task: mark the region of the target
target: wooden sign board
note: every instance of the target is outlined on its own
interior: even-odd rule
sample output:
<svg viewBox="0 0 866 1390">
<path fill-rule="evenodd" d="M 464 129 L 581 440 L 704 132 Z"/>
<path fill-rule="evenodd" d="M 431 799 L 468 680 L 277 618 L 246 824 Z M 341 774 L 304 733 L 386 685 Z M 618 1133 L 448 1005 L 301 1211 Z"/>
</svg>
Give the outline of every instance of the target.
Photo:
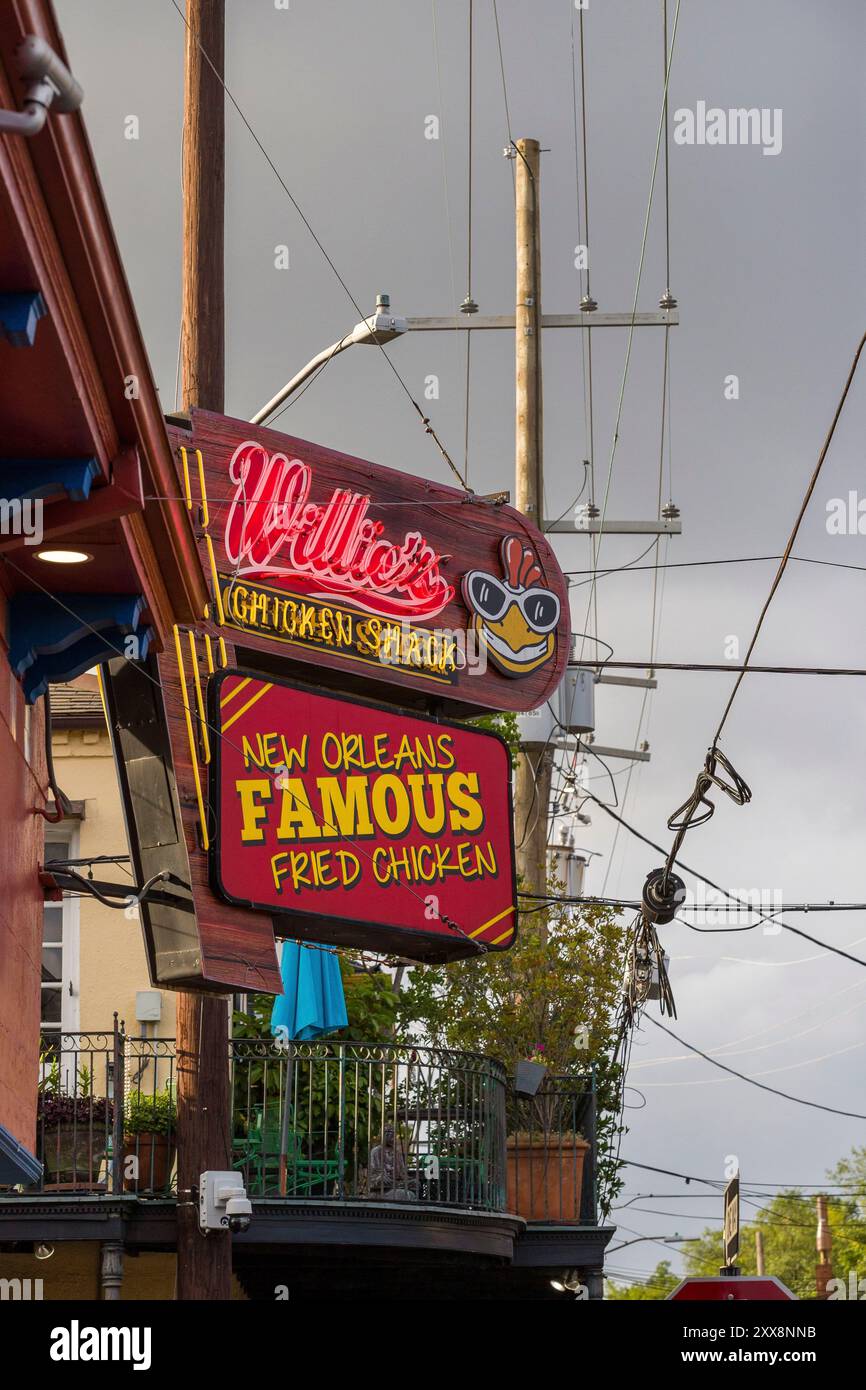
<svg viewBox="0 0 866 1390">
<path fill-rule="evenodd" d="M 211 620 L 242 654 L 260 654 L 273 668 L 343 690 L 374 693 L 404 705 L 463 715 L 492 710 L 527 711 L 549 699 L 561 681 L 569 653 L 570 618 L 566 583 L 549 543 L 525 517 L 512 508 L 238 420 L 194 409 L 189 430 L 172 427 L 183 486 L 197 519 L 201 559 L 212 586 Z"/>
<path fill-rule="evenodd" d="M 377 885 L 366 866 L 363 888 L 331 885 L 332 909 L 309 884 L 269 891 L 270 860 L 257 868 L 255 892 L 238 880 L 239 866 L 257 857 L 242 850 L 234 860 L 226 839 L 231 819 L 216 769 L 225 766 L 230 736 L 220 705 L 208 707 L 209 687 L 229 695 L 227 670 L 272 686 L 285 706 L 276 725 L 260 733 L 293 732 L 307 716 L 290 711 L 286 683 L 307 682 L 331 699 L 330 718 L 371 722 L 390 738 L 411 719 L 531 710 L 551 698 L 564 672 L 571 637 L 566 582 L 547 540 L 518 512 L 459 491 L 228 417 L 194 410 L 187 428 L 171 423 L 180 487 L 194 521 L 201 565 L 211 585 L 210 609 L 192 629 L 176 632 L 174 645 L 153 660 L 160 713 L 144 706 L 116 672 L 119 729 L 128 723 L 130 735 L 118 745 L 118 763 L 129 784 L 130 838 L 136 862 L 153 873 L 167 862 L 183 887 L 141 911 L 153 981 L 165 987 L 281 992 L 274 933 L 381 950 L 421 960 L 448 960 L 478 949 L 507 949 L 516 929 L 508 781 L 499 742 L 467 729 L 451 735 L 464 763 L 484 784 L 484 832 L 494 847 L 496 870 L 472 875 L 473 835 L 428 835 L 425 844 L 455 842 L 436 867 L 437 882 L 422 883 L 433 862 L 421 842 L 407 841 L 420 882 Z M 346 697 L 373 697 L 391 708 L 374 714 Z M 452 861 L 464 872 L 458 895 L 448 883 Z M 443 915 L 423 916 L 424 898 L 438 898 Z M 347 837 L 345 851 L 363 858 Z M 136 791 L 146 774 L 146 796 Z"/>
<path fill-rule="evenodd" d="M 410 954 L 414 960 L 445 961 L 511 946 L 516 929 L 516 893 L 509 749 L 494 733 L 290 684 L 227 669 L 209 682 L 209 721 L 214 733 L 210 802 L 215 831 L 211 846 L 211 882 L 216 895 L 235 906 L 274 914 L 277 935 Z"/>
</svg>

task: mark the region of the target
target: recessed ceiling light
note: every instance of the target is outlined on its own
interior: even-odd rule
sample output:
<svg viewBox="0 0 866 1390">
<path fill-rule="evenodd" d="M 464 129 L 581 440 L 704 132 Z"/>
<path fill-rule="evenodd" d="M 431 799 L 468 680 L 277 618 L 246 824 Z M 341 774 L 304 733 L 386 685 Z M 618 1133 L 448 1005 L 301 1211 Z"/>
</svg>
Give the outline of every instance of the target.
<svg viewBox="0 0 866 1390">
<path fill-rule="evenodd" d="M 59 550 L 43 550 L 36 553 L 39 560 L 57 564 L 78 564 L 86 562 L 93 558 L 89 553 L 76 550 Z"/>
</svg>

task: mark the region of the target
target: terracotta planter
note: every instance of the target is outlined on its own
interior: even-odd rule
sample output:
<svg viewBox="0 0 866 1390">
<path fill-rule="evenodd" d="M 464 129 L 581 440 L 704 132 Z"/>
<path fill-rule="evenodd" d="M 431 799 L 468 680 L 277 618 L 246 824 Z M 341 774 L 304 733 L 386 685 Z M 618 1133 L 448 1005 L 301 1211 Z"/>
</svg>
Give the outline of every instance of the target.
<svg viewBox="0 0 866 1390">
<path fill-rule="evenodd" d="M 130 1156 L 138 1157 L 138 1178 L 124 1176 L 124 1192 L 165 1191 L 169 1189 L 176 1148 L 175 1140 L 164 1134 L 144 1132 L 138 1134 L 124 1136 L 124 1172 Z"/>
<path fill-rule="evenodd" d="M 573 1224 L 579 1222 L 580 1215 L 584 1160 L 589 1144 L 580 1137 L 573 1135 L 515 1134 L 506 1140 L 507 1208 L 529 1221 L 563 1222 Z"/>
<path fill-rule="evenodd" d="M 44 1166 L 44 1186 L 68 1186 L 94 1187 L 98 1184 L 100 1168 L 105 1152 L 103 1135 L 91 1133 L 86 1125 L 64 1124 L 43 1129 L 41 1158 Z"/>
</svg>

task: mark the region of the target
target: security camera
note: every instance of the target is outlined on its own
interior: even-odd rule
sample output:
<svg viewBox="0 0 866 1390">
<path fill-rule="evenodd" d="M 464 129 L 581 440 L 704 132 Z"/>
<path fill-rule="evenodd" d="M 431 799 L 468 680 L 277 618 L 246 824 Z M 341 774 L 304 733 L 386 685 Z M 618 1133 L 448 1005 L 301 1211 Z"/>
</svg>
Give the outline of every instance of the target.
<svg viewBox="0 0 866 1390">
<path fill-rule="evenodd" d="M 252 1206 L 250 1200 L 245 1196 L 232 1196 L 226 1203 L 226 1213 L 229 1230 L 233 1233 L 239 1233 L 249 1229 L 252 1218 Z"/>
<path fill-rule="evenodd" d="M 199 1225 L 203 1235 L 212 1232 L 228 1231 L 234 1234 L 249 1230 L 252 1218 L 252 1204 L 247 1196 L 241 1176 L 235 1172 L 211 1172 L 201 1174 L 199 1185 Z"/>
<path fill-rule="evenodd" d="M 28 34 L 20 43 L 17 53 L 19 71 L 23 79 L 38 83 L 46 81 L 55 89 L 56 94 L 52 104 L 54 110 L 63 113 L 76 111 L 83 101 L 83 90 L 54 50 L 40 37 Z"/>
</svg>

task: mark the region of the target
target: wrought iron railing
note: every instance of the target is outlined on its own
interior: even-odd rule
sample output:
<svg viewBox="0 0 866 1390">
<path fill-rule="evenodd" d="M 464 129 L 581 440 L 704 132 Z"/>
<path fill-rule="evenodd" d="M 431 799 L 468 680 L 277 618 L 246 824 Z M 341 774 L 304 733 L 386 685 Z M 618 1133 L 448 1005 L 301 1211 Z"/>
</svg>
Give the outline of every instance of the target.
<svg viewBox="0 0 866 1390">
<path fill-rule="evenodd" d="M 231 1097 L 231 1162 L 253 1198 L 421 1203 L 489 1211 L 516 1211 L 530 1220 L 595 1223 L 595 1100 L 591 1085 L 578 1079 L 552 1078 L 535 1098 L 516 1096 L 500 1063 L 482 1056 L 402 1043 L 374 1044 L 333 1041 L 281 1043 L 277 1040 L 235 1038 L 228 1044 Z M 37 1144 L 44 1166 L 42 1190 L 168 1197 L 176 1191 L 175 1049 L 173 1040 L 128 1036 L 118 1022 L 112 1032 L 53 1035 L 41 1062 Z"/>
<path fill-rule="evenodd" d="M 538 1222 L 596 1224 L 597 1194 L 596 1095 L 592 1072 L 584 1077 L 548 1076 L 535 1096 L 521 1095 L 510 1088 L 507 1101 L 507 1151 L 509 1207 Z"/>
<path fill-rule="evenodd" d="M 281 1047 L 268 1041 L 234 1040 L 232 1051 L 235 1166 L 245 1173 L 249 1189 L 266 1196 L 325 1197 L 379 1201 L 419 1201 L 500 1211 L 504 1205 L 505 1073 L 499 1064 L 483 1057 L 403 1044 L 368 1044 L 333 1042 L 294 1043 Z"/>
</svg>

